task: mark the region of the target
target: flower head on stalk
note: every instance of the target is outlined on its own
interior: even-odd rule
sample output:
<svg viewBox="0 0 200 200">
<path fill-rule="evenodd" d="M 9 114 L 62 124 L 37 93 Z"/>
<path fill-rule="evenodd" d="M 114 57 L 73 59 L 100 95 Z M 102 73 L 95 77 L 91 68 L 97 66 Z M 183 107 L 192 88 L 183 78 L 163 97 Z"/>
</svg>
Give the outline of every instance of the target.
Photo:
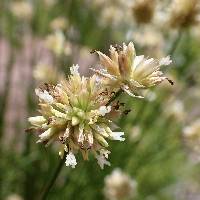
<svg viewBox="0 0 200 200">
<path fill-rule="evenodd" d="M 55 141 L 59 142 L 60 146 L 59 156 L 63 157 L 65 151 L 67 152 L 66 161 L 66 165 L 74 168 L 77 163 L 76 161 L 75 154 L 80 151 L 85 161 L 88 160 L 88 153 L 90 152 L 94 154 L 101 168 L 105 165 L 111 165 L 107 160 L 109 152 L 106 148 L 108 145 L 107 139 L 124 141 L 123 132 L 113 132 L 110 128 L 112 124 L 107 115 L 112 111 L 112 107 L 107 104 L 112 95 L 108 90 L 106 96 L 104 93 L 105 89 L 99 81 L 99 78 L 95 75 L 89 78 L 79 76 L 78 65 L 75 65 L 70 68 L 71 74 L 68 80 L 65 80 L 55 86 L 46 84 L 44 88 L 36 89 L 36 94 L 39 98 L 40 104 L 39 102 L 41 116 L 31 117 L 30 116 L 29 121 L 39 134 L 39 139 L 37 142 L 46 144 L 47 145 Z"/>
<path fill-rule="evenodd" d="M 112 200 L 131 199 L 135 197 L 137 193 L 137 182 L 133 179 L 127 174 L 120 169 L 118 168 L 117 168 L 113 170 L 111 174 L 106 176 L 104 180 L 105 185 L 104 188 L 104 194 L 107 200 Z"/>
<path fill-rule="evenodd" d="M 193 25 L 200 23 L 200 2 L 197 0 L 173 0 L 170 7 L 169 12 L 169 25 L 173 28 L 186 28 Z"/>
<path fill-rule="evenodd" d="M 154 15 L 156 2 L 155 0 L 135 0 L 134 4 L 132 8 L 133 12 L 133 15 L 137 23 L 150 23 Z"/>
<path fill-rule="evenodd" d="M 103 68 L 99 70 L 91 69 L 99 75 L 105 77 L 107 80 L 107 84 L 115 88 L 117 87 L 120 88 L 132 96 L 137 96 L 135 95 L 140 89 L 145 89 L 157 85 L 163 81 L 168 80 L 172 84 L 173 84 L 160 70 L 161 65 L 168 65 L 172 62 L 168 56 L 159 60 L 152 58 L 146 58 L 142 55 L 140 56 L 136 56 L 134 45 L 131 41 L 128 45 L 124 44 L 121 48 L 121 46 L 110 46 L 110 58 L 106 55 L 99 51 L 95 51 L 98 53 L 100 59 L 100 63 Z M 136 97 L 141 97 L 140 95 Z"/>
</svg>

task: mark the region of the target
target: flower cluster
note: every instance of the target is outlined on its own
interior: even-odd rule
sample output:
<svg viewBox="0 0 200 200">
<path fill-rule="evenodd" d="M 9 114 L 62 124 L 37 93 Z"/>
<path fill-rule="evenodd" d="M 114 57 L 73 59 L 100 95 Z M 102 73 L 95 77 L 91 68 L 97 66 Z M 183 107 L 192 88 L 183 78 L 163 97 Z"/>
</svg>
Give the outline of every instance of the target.
<svg viewBox="0 0 200 200">
<path fill-rule="evenodd" d="M 104 182 L 105 182 L 104 193 L 107 199 L 111 200 L 115 200 L 128 199 L 133 198 L 136 194 L 137 182 L 133 179 L 127 174 L 121 171 L 121 169 L 117 168 L 113 170 L 113 171 L 110 175 L 106 176 Z"/>
<path fill-rule="evenodd" d="M 163 81 L 168 80 L 172 84 L 174 83 L 162 74 L 161 70 L 160 72 L 160 67 L 164 65 L 168 65 L 172 62 L 169 56 L 158 60 L 151 58 L 145 58 L 144 55 L 136 56 L 135 48 L 132 42 L 127 45 L 123 43 L 123 47 L 119 46 L 110 46 L 110 58 L 101 52 L 97 51 L 100 59 L 100 63 L 103 69 L 97 70 L 93 69 L 96 73 L 107 79 L 107 84 L 114 88 L 114 87 L 119 88 L 119 87 L 131 96 L 135 97 L 137 93 L 141 89 L 145 89 L 157 85 Z M 136 96 L 141 97 L 142 96 Z"/>
<path fill-rule="evenodd" d="M 197 120 L 193 122 L 189 125 L 185 127 L 184 127 L 183 131 L 183 135 L 186 142 L 186 145 L 194 152 L 195 152 L 199 155 L 200 150 L 199 146 L 200 142 L 200 119 L 197 119 Z"/>
<path fill-rule="evenodd" d="M 70 45 L 68 41 L 66 41 L 64 34 L 61 30 L 55 30 L 55 32 L 47 36 L 45 42 L 46 47 L 53 52 L 56 56 L 60 56 L 64 54 L 67 55 L 68 55 L 72 52 L 71 51 Z"/>
<path fill-rule="evenodd" d="M 198 0 L 189 0 L 191 1 L 185 0 L 174 0 L 171 6 L 170 11 L 170 17 L 169 22 L 171 26 L 171 27 L 176 28 L 186 28 L 189 26 L 196 24 L 200 22 L 200 17 L 199 13 L 200 11 L 200 4 Z"/>
<path fill-rule="evenodd" d="M 158 84 L 167 78 L 160 71 L 160 65 L 166 65 L 171 63 L 169 57 L 162 59 L 159 61 L 152 59 L 145 59 L 144 56 L 136 56 L 133 43 L 129 43 L 127 47 L 124 43 L 123 47 L 110 47 L 111 59 L 99 51 L 96 52 L 99 54 L 101 65 L 106 69 L 102 70 L 93 70 L 97 73 L 90 77 L 80 76 L 78 71 L 79 65 L 74 65 L 70 68 L 71 74 L 67 80 L 63 80 L 59 83 L 55 85 L 47 84 L 35 90 L 36 94 L 39 98 L 40 111 L 41 115 L 34 117 L 30 117 L 29 121 L 32 125 L 32 129 L 39 134 L 39 138 L 38 143 L 43 143 L 47 146 L 53 142 L 59 143 L 59 155 L 63 158 L 66 154 L 66 165 L 74 168 L 77 163 L 75 156 L 76 153 L 81 152 L 83 159 L 88 161 L 89 157 L 89 153 L 93 154 L 101 168 L 103 169 L 105 165 L 111 165 L 107 159 L 110 152 L 107 148 L 109 145 L 107 140 L 113 140 L 124 141 L 123 132 L 114 132 L 112 128 L 116 127 L 110 118 L 124 105 L 118 101 L 113 102 L 118 93 L 124 91 L 132 96 L 136 96 L 137 90 L 150 87 Z"/>
<path fill-rule="evenodd" d="M 59 153 L 62 158 L 65 150 L 68 154 L 66 160 L 66 165 L 76 166 L 76 160 L 74 154 L 79 151 L 81 151 L 83 158 L 87 160 L 89 151 L 93 153 L 97 159 L 100 166 L 103 168 L 105 164 L 109 165 L 109 162 L 105 160 L 110 152 L 105 148 L 109 146 L 106 139 L 110 139 L 123 141 L 125 139 L 121 137 L 124 133 L 122 132 L 113 132 L 110 127 L 112 123 L 106 116 L 111 110 L 111 106 L 106 106 L 109 100 L 109 95 L 104 95 L 105 88 L 101 85 L 97 76 L 95 75 L 89 78 L 81 77 L 78 72 L 78 65 L 71 67 L 71 75 L 68 81 L 63 81 L 55 86 L 51 85 L 47 85 L 43 88 L 36 89 L 36 94 L 39 98 L 40 102 L 40 108 L 41 116 L 32 117 L 28 119 L 33 126 L 40 133 L 38 142 L 42 142 L 47 145 L 55 141 L 59 141 L 61 145 Z"/>
<path fill-rule="evenodd" d="M 132 10 L 133 8 L 133 15 L 137 23 L 147 23 L 151 22 L 152 19 L 154 15 L 155 5 L 155 0 L 136 0 L 134 3 Z"/>
</svg>

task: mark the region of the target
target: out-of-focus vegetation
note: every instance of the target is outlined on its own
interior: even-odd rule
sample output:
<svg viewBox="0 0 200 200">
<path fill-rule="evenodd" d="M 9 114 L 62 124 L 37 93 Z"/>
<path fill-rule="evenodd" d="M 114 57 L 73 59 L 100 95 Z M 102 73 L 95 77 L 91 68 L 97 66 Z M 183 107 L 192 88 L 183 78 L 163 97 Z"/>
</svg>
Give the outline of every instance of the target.
<svg viewBox="0 0 200 200">
<path fill-rule="evenodd" d="M 199 163 L 200 145 L 200 83 L 200 10 L 199 0 L 125 0 L 33 0 L 26 1 L 0 0 L 0 7 L 0 143 L 0 199 L 25 199 L 29 200 L 38 199 L 44 187 L 52 175 L 60 159 L 53 145 L 46 148 L 41 144 L 36 144 L 36 137 L 32 134 L 24 132 L 28 126 L 27 117 L 35 115 L 37 110 L 34 88 L 42 83 L 55 83 L 69 72 L 70 65 L 78 63 L 81 67 L 81 73 L 87 75 L 91 73 L 89 69 L 97 62 L 97 56 L 89 53 L 94 49 L 107 53 L 110 44 L 121 44 L 125 42 L 133 41 L 138 54 L 159 58 L 170 54 L 174 64 L 165 70 L 174 82 L 173 87 L 165 81 L 157 88 L 144 92 L 145 100 L 125 96 L 121 96 L 120 100 L 125 103 L 125 107 L 132 109 L 128 115 L 122 115 L 116 123 L 125 132 L 126 140 L 122 143 L 111 142 L 109 148 L 113 150 L 110 159 L 112 166 L 101 170 L 92 158 L 87 162 L 80 158 L 75 170 L 64 166 L 58 177 L 54 186 L 50 192 L 47 199 L 88 199 L 104 199 L 109 190 L 104 181 L 112 172 L 115 168 L 119 168 L 130 178 L 136 183 L 130 199 L 143 200 L 191 200 L 200 199 Z"/>
</svg>

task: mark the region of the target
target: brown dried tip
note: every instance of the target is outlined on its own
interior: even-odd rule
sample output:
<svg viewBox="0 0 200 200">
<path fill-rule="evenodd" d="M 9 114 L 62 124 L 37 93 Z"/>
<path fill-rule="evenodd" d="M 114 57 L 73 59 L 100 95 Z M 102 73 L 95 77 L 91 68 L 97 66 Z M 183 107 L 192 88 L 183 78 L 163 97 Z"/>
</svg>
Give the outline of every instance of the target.
<svg viewBox="0 0 200 200">
<path fill-rule="evenodd" d="M 66 140 L 63 136 L 59 136 L 59 139 L 62 144 L 65 144 Z"/>
<path fill-rule="evenodd" d="M 113 106 L 115 110 L 119 110 L 120 106 L 119 102 L 118 100 L 114 106 Z"/>
<path fill-rule="evenodd" d="M 131 112 L 131 109 L 127 109 L 129 110 L 125 110 L 123 113 L 126 115 L 128 115 L 129 112 Z"/>
<path fill-rule="evenodd" d="M 47 122 L 47 126 L 48 125 L 53 122 L 53 119 L 50 117 L 49 117 Z"/>
<path fill-rule="evenodd" d="M 113 106 L 115 110 L 119 110 L 120 108 L 120 107 L 125 105 L 125 103 L 122 103 L 118 101 L 117 100 L 116 104 L 113 105 Z"/>
<path fill-rule="evenodd" d="M 167 81 L 172 85 L 174 85 L 174 82 L 171 80 L 167 78 Z"/>
<path fill-rule="evenodd" d="M 43 91 L 45 90 L 49 92 L 54 89 L 55 86 L 51 84 L 47 83 L 42 84 L 39 88 Z"/>
<path fill-rule="evenodd" d="M 90 51 L 90 54 L 96 53 L 96 50 L 94 49 Z"/>
<path fill-rule="evenodd" d="M 119 52 L 123 50 L 123 47 L 117 44 L 113 45 L 113 46 L 117 52 Z"/>
</svg>

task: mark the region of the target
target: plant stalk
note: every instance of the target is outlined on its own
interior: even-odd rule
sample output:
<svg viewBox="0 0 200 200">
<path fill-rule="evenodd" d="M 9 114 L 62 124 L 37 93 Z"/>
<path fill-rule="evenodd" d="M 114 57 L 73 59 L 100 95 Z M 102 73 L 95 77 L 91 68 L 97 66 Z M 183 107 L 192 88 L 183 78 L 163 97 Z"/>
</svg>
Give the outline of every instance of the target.
<svg viewBox="0 0 200 200">
<path fill-rule="evenodd" d="M 61 158 L 54 173 L 52 177 L 48 183 L 47 184 L 44 190 L 40 199 L 41 200 L 45 200 L 47 197 L 50 190 L 54 184 L 57 178 L 60 173 L 63 166 L 65 162 L 66 152 L 65 153 L 62 159 Z"/>
</svg>

